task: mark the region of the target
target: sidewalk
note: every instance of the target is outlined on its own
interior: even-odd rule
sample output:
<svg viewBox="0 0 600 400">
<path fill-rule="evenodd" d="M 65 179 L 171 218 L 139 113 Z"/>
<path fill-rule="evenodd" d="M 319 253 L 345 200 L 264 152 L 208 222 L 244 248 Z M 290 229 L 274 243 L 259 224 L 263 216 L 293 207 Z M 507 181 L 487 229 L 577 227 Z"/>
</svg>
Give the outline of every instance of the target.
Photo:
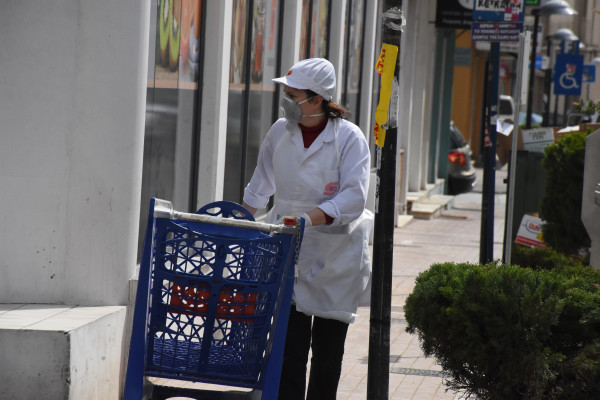
<svg viewBox="0 0 600 400">
<path fill-rule="evenodd" d="M 390 399 L 411 400 L 455 399 L 460 397 L 454 392 L 446 392 L 440 367 L 433 358 L 426 358 L 421 351 L 418 336 L 407 334 L 403 308 L 406 298 L 413 289 L 415 279 L 419 273 L 429 268 L 432 264 L 440 262 L 479 262 L 479 243 L 481 219 L 481 201 L 482 171 L 478 169 L 478 183 L 473 192 L 456 196 L 453 208 L 443 212 L 441 216 L 426 220 L 413 219 L 404 226 L 394 229 L 394 257 L 392 291 L 392 313 L 390 343 L 390 364 L 389 393 Z M 350 326 L 346 344 L 346 350 L 341 380 L 338 391 L 338 400 L 366 400 L 367 387 L 369 332 L 369 308 L 361 308 L 356 322 Z M 494 259 L 501 259 L 504 230 L 504 218 L 506 198 L 506 186 L 503 181 L 506 176 L 507 166 L 496 172 L 496 186 L 494 232 Z"/>
<path fill-rule="evenodd" d="M 452 208 L 429 220 L 414 219 L 394 231 L 394 241 L 390 353 L 389 399 L 397 400 L 454 400 L 461 397 L 454 392 L 446 391 L 440 366 L 431 358 L 426 358 L 421 351 L 418 337 L 407 333 L 403 309 L 406 298 L 411 293 L 417 275 L 435 263 L 450 262 L 479 262 L 479 243 L 481 224 L 482 170 L 478 169 L 478 182 L 473 192 L 456 196 Z M 360 308 L 356 322 L 350 325 L 346 343 L 342 374 L 338 390 L 337 400 L 365 400 L 367 396 L 369 337 L 369 308 Z M 506 198 L 506 186 L 503 181 L 506 176 L 507 166 L 496 172 L 496 185 L 494 231 L 494 259 L 501 259 L 504 230 L 504 218 Z M 227 387 L 153 378 L 152 382 L 191 388 L 200 388 L 225 391 Z"/>
</svg>

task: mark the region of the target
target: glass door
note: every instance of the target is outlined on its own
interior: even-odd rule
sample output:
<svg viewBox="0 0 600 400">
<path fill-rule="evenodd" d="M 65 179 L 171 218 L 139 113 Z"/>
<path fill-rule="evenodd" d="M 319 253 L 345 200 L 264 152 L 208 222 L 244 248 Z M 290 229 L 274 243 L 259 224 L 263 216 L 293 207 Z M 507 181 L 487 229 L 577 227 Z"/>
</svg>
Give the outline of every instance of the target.
<svg viewBox="0 0 600 400">
<path fill-rule="evenodd" d="M 226 158 L 224 190 L 224 199 L 241 203 L 244 189 L 251 177 L 255 167 L 260 146 L 268 130 L 277 117 L 278 108 L 277 104 L 278 98 L 275 84 L 271 80 L 279 76 L 280 40 L 280 21 L 283 12 L 280 0 L 233 0 L 232 32 L 227 135 Z"/>
<path fill-rule="evenodd" d="M 150 42 L 143 166 L 140 223 L 140 235 L 143 240 L 150 198 L 155 197 L 171 201 L 177 210 L 193 212 L 196 200 L 199 130 L 196 125 L 199 112 L 199 78 L 201 62 L 202 26 L 203 5 L 201 0 L 152 0 L 152 5 Z"/>
</svg>

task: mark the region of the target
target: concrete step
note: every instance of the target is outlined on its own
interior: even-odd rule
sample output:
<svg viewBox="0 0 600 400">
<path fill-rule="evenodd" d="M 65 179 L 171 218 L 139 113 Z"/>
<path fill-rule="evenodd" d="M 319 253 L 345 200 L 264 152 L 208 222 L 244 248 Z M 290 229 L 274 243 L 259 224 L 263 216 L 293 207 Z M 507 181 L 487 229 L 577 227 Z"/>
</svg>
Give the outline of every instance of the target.
<svg viewBox="0 0 600 400">
<path fill-rule="evenodd" d="M 411 215 L 398 215 L 396 228 L 397 227 L 402 227 L 404 226 L 414 219 L 415 218 Z"/>
<path fill-rule="evenodd" d="M 409 213 L 416 219 L 430 219 L 437 213 L 442 209 L 441 205 L 433 203 L 417 202 L 418 203 L 413 203 L 411 209 Z"/>
<path fill-rule="evenodd" d="M 454 196 L 441 195 L 437 194 L 426 198 L 423 198 L 418 201 L 411 204 L 410 213 L 414 218 L 421 219 L 430 219 L 434 216 L 440 216 L 442 210 L 446 210 L 452 207 L 454 199 Z"/>
<path fill-rule="evenodd" d="M 2 399 L 32 399 L 36 398 L 55 399 L 118 399 L 121 394 L 121 373 L 123 366 L 122 351 L 126 313 L 126 306 L 107 306 L 89 307 L 52 304 L 0 304 L 0 342 L 3 348 L 3 359 L 13 361 L 0 364 L 0 391 Z"/>
<path fill-rule="evenodd" d="M 455 196 L 445 195 L 433 195 L 428 198 L 423 200 L 424 203 L 434 204 L 438 204 L 444 209 L 449 209 L 453 208 Z"/>
</svg>

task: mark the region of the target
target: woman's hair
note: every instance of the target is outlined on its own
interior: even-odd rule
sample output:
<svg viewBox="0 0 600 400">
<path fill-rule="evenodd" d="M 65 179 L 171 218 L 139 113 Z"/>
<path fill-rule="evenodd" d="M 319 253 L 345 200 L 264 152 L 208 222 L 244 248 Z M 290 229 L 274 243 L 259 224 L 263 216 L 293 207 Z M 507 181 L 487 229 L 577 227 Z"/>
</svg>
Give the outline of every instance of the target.
<svg viewBox="0 0 600 400">
<path fill-rule="evenodd" d="M 330 118 L 339 118 L 344 119 L 348 117 L 350 113 L 349 110 L 334 102 L 323 99 L 323 109 Z M 318 96 L 318 94 L 310 90 L 306 89 L 305 91 L 310 99 L 310 97 Z"/>
</svg>

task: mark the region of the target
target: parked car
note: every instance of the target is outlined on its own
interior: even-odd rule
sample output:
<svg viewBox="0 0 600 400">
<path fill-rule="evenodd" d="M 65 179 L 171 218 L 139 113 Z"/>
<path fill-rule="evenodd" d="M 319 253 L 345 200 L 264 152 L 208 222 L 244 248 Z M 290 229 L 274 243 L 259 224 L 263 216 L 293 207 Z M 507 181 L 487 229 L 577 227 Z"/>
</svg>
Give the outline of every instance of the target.
<svg viewBox="0 0 600 400">
<path fill-rule="evenodd" d="M 473 166 L 472 157 L 472 151 L 469 145 L 460 131 L 452 122 L 449 129 L 450 141 L 449 140 L 448 166 L 448 194 L 455 195 L 472 191 L 476 181 L 476 172 Z"/>
<path fill-rule="evenodd" d="M 498 101 L 498 118 L 513 120 L 513 116 L 514 108 L 515 107 L 513 97 L 505 95 L 500 95 Z M 531 124 L 540 126 L 543 122 L 543 118 L 541 114 L 531 113 Z M 519 115 L 519 126 L 526 124 L 526 119 L 527 113 L 520 110 Z"/>
</svg>

